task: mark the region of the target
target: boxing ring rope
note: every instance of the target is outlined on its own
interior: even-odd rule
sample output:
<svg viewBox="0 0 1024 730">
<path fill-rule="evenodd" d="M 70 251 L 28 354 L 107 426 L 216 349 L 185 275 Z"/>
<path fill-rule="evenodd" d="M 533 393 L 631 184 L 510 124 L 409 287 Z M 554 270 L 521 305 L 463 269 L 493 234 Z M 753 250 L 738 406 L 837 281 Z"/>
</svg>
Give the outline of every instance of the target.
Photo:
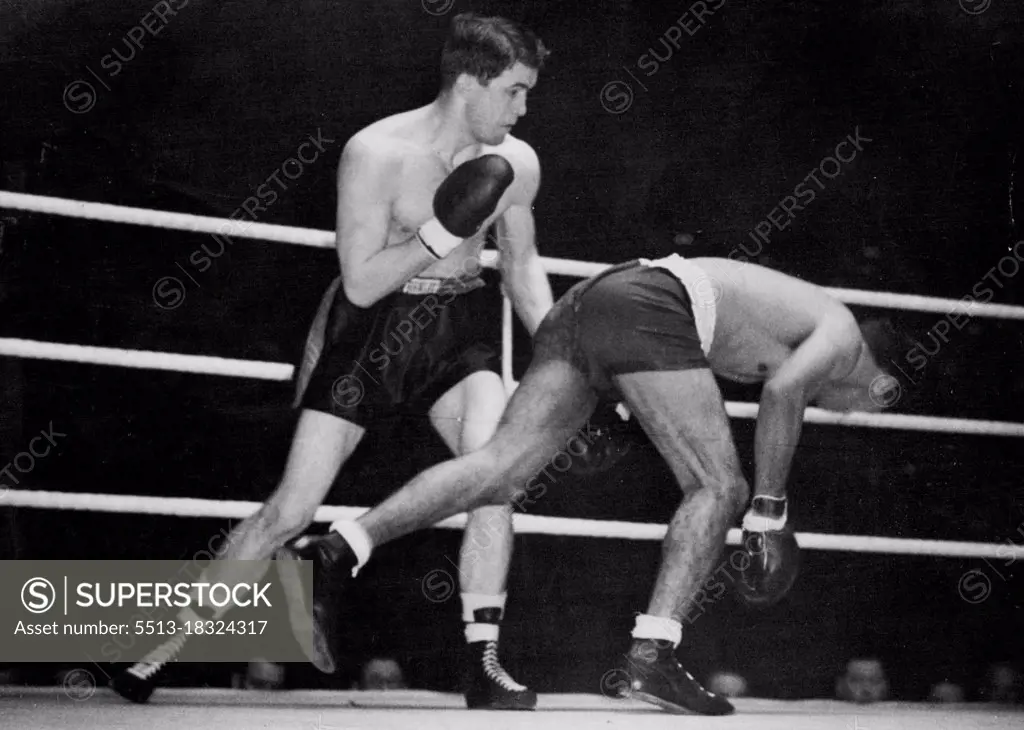
<svg viewBox="0 0 1024 730">
<path fill-rule="evenodd" d="M 326 248 L 335 246 L 334 232 L 226 219 L 0 191 L 0 207 L 85 219 Z M 295 368 L 289 364 L 205 356 L 54 343 L 0 337 L 0 356 L 5 356 L 278 381 L 290 381 Z M 260 506 L 252 502 L 9 489 L 1 498 L 11 506 L 189 517 L 243 519 Z M 799 544 L 807 549 L 966 558 L 1024 558 L 1024 546 L 847 535 L 798 533 Z M 1024 424 L 993 421 L 899 414 L 835 413 L 808 407 L 804 418 L 807 423 L 1024 438 Z M 641 540 L 662 540 L 666 525 L 516 515 L 516 531 L 520 533 Z M 959 300 L 882 292 L 828 288 L 829 292 L 847 304 L 948 314 L 964 303 Z M 596 275 L 611 265 L 545 257 L 541 260 L 549 274 L 582 277 Z M 505 297 L 502 319 L 503 381 L 512 389 L 512 315 L 510 301 Z M 1024 320 L 1024 307 L 986 303 L 971 303 L 969 316 Z M 323 522 L 355 517 L 367 510 L 359 507 L 321 506 L 315 520 Z M 730 402 L 725 405 L 731 417 L 756 419 L 758 404 Z M 465 524 L 465 514 L 438 523 L 440 528 L 461 529 Z M 479 262 L 490 269 L 497 266 L 497 252 L 484 251 Z M 729 532 L 728 544 L 740 545 L 740 530 L 734 529 Z"/>
<path fill-rule="evenodd" d="M 264 223 L 169 212 L 26 194 L 0 191 L 0 207 L 91 220 L 153 227 L 192 233 L 202 233 L 322 248 L 334 248 L 335 232 Z M 865 306 L 947 314 L 963 302 L 955 299 L 826 287 L 826 291 L 846 303 Z M 544 267 L 549 274 L 586 278 L 597 275 L 612 264 L 543 257 Z M 1020 306 L 974 302 L 970 308 L 970 316 L 975 317 L 1024 320 L 1024 307 Z M 487 268 L 497 268 L 497 253 L 493 251 L 483 252 L 480 263 Z"/>
<path fill-rule="evenodd" d="M 243 519 L 253 514 L 260 506 L 257 502 L 125 495 L 57 492 L 34 490 L 10 490 L 4 500 L 12 505 L 31 508 L 203 518 Z M 1024 545 L 977 543 L 971 542 L 810 533 L 796 533 L 801 549 L 867 553 L 894 554 L 956 558 L 996 558 L 1002 560 L 1024 559 Z M 644 541 L 662 541 L 668 526 L 661 524 L 551 517 L 516 513 L 514 517 L 515 533 Z M 352 520 L 367 512 L 368 508 L 344 506 L 320 506 L 313 521 L 327 523 L 342 519 Z M 437 523 L 434 528 L 462 530 L 466 523 L 466 515 L 462 514 Z M 742 533 L 738 528 L 729 530 L 727 541 L 729 545 L 742 545 Z"/>
<path fill-rule="evenodd" d="M 13 338 L 0 338 L 0 356 L 63 361 L 84 364 L 95 364 L 196 374 L 216 375 L 278 381 L 290 381 L 295 368 L 292 364 L 161 352 L 51 343 Z M 820 424 L 989 436 L 1024 437 L 1024 423 L 901 414 L 867 413 L 836 413 L 812 407 L 805 411 L 805 422 Z M 726 402 L 727 413 L 734 418 L 757 419 L 758 403 Z M 507 371 L 511 358 L 504 358 L 503 371 Z M 505 333 L 506 345 L 511 338 L 510 327 Z"/>
</svg>

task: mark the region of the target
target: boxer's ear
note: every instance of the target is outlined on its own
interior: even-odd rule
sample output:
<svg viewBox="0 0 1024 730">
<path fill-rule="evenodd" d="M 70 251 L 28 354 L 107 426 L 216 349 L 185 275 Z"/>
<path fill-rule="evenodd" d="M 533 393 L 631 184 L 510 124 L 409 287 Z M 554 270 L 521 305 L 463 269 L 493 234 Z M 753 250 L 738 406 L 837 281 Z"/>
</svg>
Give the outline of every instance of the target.
<svg viewBox="0 0 1024 730">
<path fill-rule="evenodd" d="M 464 72 L 459 74 L 454 85 L 456 92 L 463 96 L 471 94 L 481 89 L 484 85 L 475 77 L 471 74 Z"/>
</svg>

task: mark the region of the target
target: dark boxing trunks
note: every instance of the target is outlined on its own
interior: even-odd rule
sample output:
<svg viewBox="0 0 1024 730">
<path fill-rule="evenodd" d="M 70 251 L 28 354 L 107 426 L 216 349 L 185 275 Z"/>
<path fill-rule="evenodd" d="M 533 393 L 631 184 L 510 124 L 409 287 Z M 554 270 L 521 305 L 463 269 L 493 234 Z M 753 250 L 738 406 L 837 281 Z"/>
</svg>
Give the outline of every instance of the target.
<svg viewBox="0 0 1024 730">
<path fill-rule="evenodd" d="M 592 386 L 605 397 L 618 398 L 611 376 L 637 372 L 681 370 L 709 367 L 702 345 L 689 293 L 678 277 L 660 266 L 631 261 L 613 267 L 590 279 L 577 284 L 558 301 L 541 326 L 535 338 L 535 358 L 559 358 L 570 362 L 589 377 Z"/>
<path fill-rule="evenodd" d="M 338 277 L 325 294 L 307 341 L 305 356 L 297 379 L 296 407 L 329 413 L 366 428 L 389 416 L 408 414 L 423 416 L 444 393 L 476 371 L 500 372 L 498 319 L 487 316 L 493 309 L 493 296 L 480 278 L 429 279 L 416 277 L 399 290 L 366 309 L 355 306 L 347 299 Z"/>
</svg>

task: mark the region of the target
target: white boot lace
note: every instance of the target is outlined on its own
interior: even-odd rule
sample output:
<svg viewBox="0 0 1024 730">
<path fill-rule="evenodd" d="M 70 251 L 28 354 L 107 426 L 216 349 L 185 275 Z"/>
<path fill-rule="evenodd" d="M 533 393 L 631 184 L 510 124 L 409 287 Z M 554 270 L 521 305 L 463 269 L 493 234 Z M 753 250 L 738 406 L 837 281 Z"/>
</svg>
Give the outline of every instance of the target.
<svg viewBox="0 0 1024 730">
<path fill-rule="evenodd" d="M 180 632 L 156 648 L 141 661 L 131 667 L 127 672 L 143 680 L 148 680 L 166 664 L 172 662 L 180 652 L 185 643 L 187 636 L 184 632 Z"/>
<path fill-rule="evenodd" d="M 483 666 L 486 676 L 503 688 L 508 691 L 517 692 L 523 692 L 527 690 L 526 687 L 516 682 L 501 666 L 498 659 L 498 642 L 488 641 L 483 654 Z"/>
</svg>

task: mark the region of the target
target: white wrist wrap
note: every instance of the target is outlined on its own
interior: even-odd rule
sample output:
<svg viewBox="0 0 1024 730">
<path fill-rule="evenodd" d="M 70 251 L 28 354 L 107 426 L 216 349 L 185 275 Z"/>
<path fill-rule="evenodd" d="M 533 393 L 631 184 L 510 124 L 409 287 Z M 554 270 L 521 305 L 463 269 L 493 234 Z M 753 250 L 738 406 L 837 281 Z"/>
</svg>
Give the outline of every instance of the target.
<svg viewBox="0 0 1024 730">
<path fill-rule="evenodd" d="M 347 542 L 358 560 L 358 565 L 351 571 L 354 578 L 357 573 L 366 563 L 370 559 L 373 547 L 370 537 L 359 523 L 349 520 L 338 520 L 331 525 L 330 529 L 340 534 Z"/>
<path fill-rule="evenodd" d="M 743 529 L 749 532 L 757 532 L 780 531 L 784 529 L 786 525 L 788 514 L 788 506 L 781 518 L 773 518 L 758 514 L 750 510 L 744 516 L 742 524 Z"/>
<path fill-rule="evenodd" d="M 463 239 L 448 232 L 437 219 L 433 218 L 418 229 L 417 234 L 422 244 L 437 258 L 444 258 L 462 243 Z"/>
</svg>

